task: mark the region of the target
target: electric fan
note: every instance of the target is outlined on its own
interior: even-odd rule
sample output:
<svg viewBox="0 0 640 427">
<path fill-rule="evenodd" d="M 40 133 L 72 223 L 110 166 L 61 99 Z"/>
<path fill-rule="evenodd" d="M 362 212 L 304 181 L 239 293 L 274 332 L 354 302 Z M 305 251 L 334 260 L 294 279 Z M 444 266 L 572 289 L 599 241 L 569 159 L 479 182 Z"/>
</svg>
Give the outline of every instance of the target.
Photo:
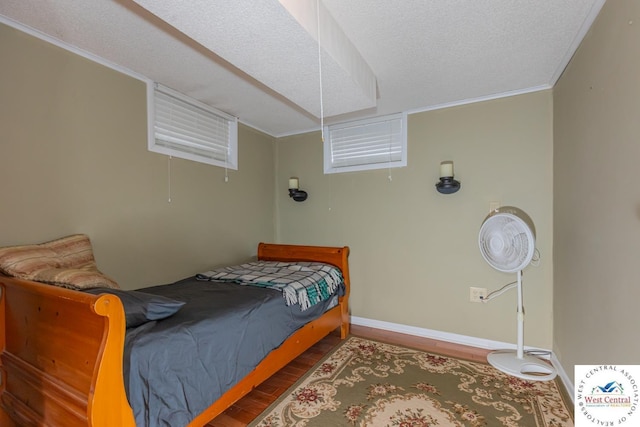
<svg viewBox="0 0 640 427">
<path fill-rule="evenodd" d="M 540 359 L 524 352 L 524 316 L 522 286 L 522 271 L 532 260 L 535 253 L 535 228 L 531 219 L 525 212 L 516 207 L 506 206 L 492 211 L 484 220 L 479 233 L 479 246 L 482 255 L 489 265 L 499 271 L 509 273 L 517 272 L 517 350 L 498 350 L 490 353 L 487 357 L 489 363 L 497 369 L 508 374 L 527 380 L 550 380 L 556 377 L 556 371 L 551 365 Z"/>
</svg>

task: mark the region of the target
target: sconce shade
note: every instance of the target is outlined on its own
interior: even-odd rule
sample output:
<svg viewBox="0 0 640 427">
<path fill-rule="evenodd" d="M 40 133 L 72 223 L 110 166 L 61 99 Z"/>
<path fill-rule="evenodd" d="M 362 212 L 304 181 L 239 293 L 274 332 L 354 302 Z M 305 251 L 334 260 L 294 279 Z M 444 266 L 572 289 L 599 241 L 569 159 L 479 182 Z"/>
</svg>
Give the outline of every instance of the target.
<svg viewBox="0 0 640 427">
<path fill-rule="evenodd" d="M 452 177 L 454 176 L 453 169 L 453 162 L 451 161 L 445 161 L 440 163 L 440 177 Z"/>
<path fill-rule="evenodd" d="M 461 186 L 460 182 L 454 179 L 453 161 L 444 161 L 440 163 L 440 181 L 436 184 L 436 188 L 439 193 L 446 194 L 451 194 L 457 192 Z"/>
<path fill-rule="evenodd" d="M 299 179 L 295 177 L 291 177 L 289 180 L 289 195 L 294 201 L 298 202 L 305 201 L 308 196 L 307 192 L 299 189 Z"/>
</svg>

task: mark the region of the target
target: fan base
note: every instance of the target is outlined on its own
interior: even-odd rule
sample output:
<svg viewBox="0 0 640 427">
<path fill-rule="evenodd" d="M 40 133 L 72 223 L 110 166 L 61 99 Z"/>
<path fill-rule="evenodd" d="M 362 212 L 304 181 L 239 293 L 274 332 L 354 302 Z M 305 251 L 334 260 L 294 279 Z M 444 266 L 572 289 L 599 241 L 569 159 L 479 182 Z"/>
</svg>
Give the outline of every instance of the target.
<svg viewBox="0 0 640 427">
<path fill-rule="evenodd" d="M 517 352 L 514 350 L 498 350 L 488 354 L 487 359 L 490 364 L 497 369 L 505 373 L 522 379 L 534 381 L 548 381 L 554 379 L 557 374 L 556 370 L 551 365 L 536 357 L 524 354 L 522 358 L 517 357 Z"/>
</svg>

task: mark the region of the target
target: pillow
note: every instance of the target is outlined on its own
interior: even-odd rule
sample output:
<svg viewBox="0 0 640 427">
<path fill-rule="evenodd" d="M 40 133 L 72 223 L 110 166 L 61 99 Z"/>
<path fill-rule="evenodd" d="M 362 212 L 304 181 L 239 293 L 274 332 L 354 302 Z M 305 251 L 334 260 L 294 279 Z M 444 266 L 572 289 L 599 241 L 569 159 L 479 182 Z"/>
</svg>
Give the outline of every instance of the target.
<svg viewBox="0 0 640 427">
<path fill-rule="evenodd" d="M 92 250 L 92 246 L 89 237 L 83 234 L 75 234 L 41 244 L 41 245 L 54 251 L 59 256 L 61 267 L 66 268 L 80 268 L 95 267 L 95 261 Z"/>
<path fill-rule="evenodd" d="M 87 289 L 101 287 L 115 289 L 119 289 L 119 285 L 109 277 L 103 274 L 95 268 L 82 269 L 76 268 L 52 268 L 38 271 L 33 274 L 31 280 L 74 289 Z"/>
<path fill-rule="evenodd" d="M 97 295 L 107 293 L 118 296 L 123 304 L 126 318 L 126 327 L 129 328 L 139 326 L 149 321 L 156 320 L 160 320 L 172 316 L 186 303 L 161 296 L 138 291 L 107 288 L 95 288 L 85 290 L 85 292 Z"/>
<path fill-rule="evenodd" d="M 15 246 L 0 248 L 0 272 L 17 278 L 42 282 L 75 289 L 84 289 L 94 287 L 106 287 L 119 289 L 119 285 L 113 280 L 98 270 L 95 262 L 89 237 L 83 234 L 76 234 L 40 244 Z"/>
<path fill-rule="evenodd" d="M 32 246 L 14 246 L 8 247 L 0 248 L 0 271 L 7 275 L 31 280 L 30 276 L 35 271 L 50 268 L 56 268 L 60 266 L 60 261 L 58 255 L 52 250 L 44 247 Z"/>
</svg>

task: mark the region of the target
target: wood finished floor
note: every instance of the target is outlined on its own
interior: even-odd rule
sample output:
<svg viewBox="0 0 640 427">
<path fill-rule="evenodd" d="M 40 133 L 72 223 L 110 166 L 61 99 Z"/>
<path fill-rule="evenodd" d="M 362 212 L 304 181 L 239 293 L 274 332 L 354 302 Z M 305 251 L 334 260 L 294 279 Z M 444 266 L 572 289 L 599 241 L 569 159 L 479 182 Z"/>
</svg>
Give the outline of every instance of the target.
<svg viewBox="0 0 640 427">
<path fill-rule="evenodd" d="M 312 367 L 325 355 L 333 349 L 340 341 L 339 335 L 336 331 L 325 338 L 309 349 L 228 409 L 205 426 L 212 427 L 244 427 L 253 420 Z M 350 334 L 362 337 L 455 357 L 484 362 L 489 351 L 481 349 L 424 338 L 374 329 L 360 326 L 352 325 Z"/>
</svg>

